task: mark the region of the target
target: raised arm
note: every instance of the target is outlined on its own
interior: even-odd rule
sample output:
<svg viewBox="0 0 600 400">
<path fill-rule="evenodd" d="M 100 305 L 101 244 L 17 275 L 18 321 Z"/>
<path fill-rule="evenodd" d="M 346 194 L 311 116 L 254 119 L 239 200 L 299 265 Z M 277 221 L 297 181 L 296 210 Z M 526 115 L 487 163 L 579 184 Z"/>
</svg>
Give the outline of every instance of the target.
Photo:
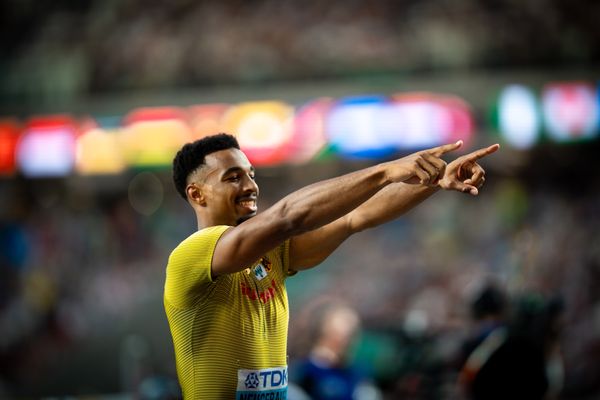
<svg viewBox="0 0 600 400">
<path fill-rule="evenodd" d="M 496 151 L 500 147 L 496 144 L 473 152 L 458 158 L 447 165 L 437 163 L 441 178 L 436 186 L 410 185 L 403 183 L 396 183 L 388 185 L 351 212 L 323 227 L 295 237 L 291 240 L 290 253 L 290 261 L 292 269 L 299 270 L 310 268 L 319 264 L 328 256 L 346 239 L 354 233 L 386 223 L 399 217 L 429 197 L 439 189 L 454 190 L 474 195 L 478 195 L 478 189 L 485 181 L 485 171 L 476 161 L 481 158 Z"/>
<path fill-rule="evenodd" d="M 332 222 L 349 213 L 389 185 L 401 182 L 435 186 L 443 175 L 445 163 L 438 157 L 461 146 L 461 141 L 410 155 L 400 159 L 371 167 L 335 178 L 312 184 L 289 195 L 262 213 L 226 231 L 218 242 L 213 256 L 212 269 L 213 277 L 242 270 L 288 238 L 314 230 Z"/>
</svg>

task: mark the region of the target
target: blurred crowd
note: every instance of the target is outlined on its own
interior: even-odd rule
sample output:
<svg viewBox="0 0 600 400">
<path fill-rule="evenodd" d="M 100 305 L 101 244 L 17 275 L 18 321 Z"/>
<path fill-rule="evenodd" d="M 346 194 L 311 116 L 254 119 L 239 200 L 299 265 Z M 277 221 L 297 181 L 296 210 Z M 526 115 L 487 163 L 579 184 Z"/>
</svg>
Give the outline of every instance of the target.
<svg viewBox="0 0 600 400">
<path fill-rule="evenodd" d="M 16 0 L 2 1 L 0 17 L 2 31 L 0 91 L 6 100 L 27 102 L 61 98 L 73 99 L 86 94 L 118 90 L 171 88 L 222 83 L 246 83 L 296 79 L 319 78 L 463 68 L 562 66 L 566 65 L 585 66 L 600 60 L 600 37 L 596 28 L 597 3 L 588 1 L 559 1 L 530 2 L 461 0 L 457 1 L 422 0 L 418 1 L 365 1 L 325 2 L 313 0 L 297 2 L 272 0 L 252 1 L 237 0 L 202 2 L 187 0 L 167 1 L 76 1 L 64 0 L 44 3 Z"/>
<path fill-rule="evenodd" d="M 442 192 L 397 221 L 353 237 L 321 266 L 287 280 L 291 309 L 289 348 L 293 398 L 353 395 L 355 399 L 437 399 L 488 398 L 478 387 L 511 387 L 511 375 L 495 372 L 504 366 L 529 365 L 513 354 L 531 353 L 534 364 L 546 370 L 534 386 L 558 399 L 593 399 L 600 395 L 600 184 L 594 161 L 599 147 L 593 143 L 564 147 L 531 159 L 527 153 L 513 153 L 494 169 L 479 199 Z M 319 79 L 481 68 L 591 66 L 600 61 L 600 30 L 596 29 L 600 3 L 582 0 L 534 2 L 459 0 L 304 2 L 279 1 L 99 0 L 41 2 L 9 0 L 0 3 L 0 110 L 17 113 L 37 112 L 41 104 L 77 104 L 83 98 L 138 89 L 170 89 Z M 174 192 L 168 171 L 147 171 L 141 188 L 134 183 L 139 171 L 129 171 L 118 176 L 28 180 L 21 177 L 0 178 L 0 398 L 81 395 L 165 399 L 178 397 L 171 341 L 162 305 L 164 270 L 169 252 L 196 228 L 194 217 Z M 351 168 L 331 161 L 308 169 L 303 166 L 258 171 L 262 209 L 315 176 Z M 500 375 L 506 380 L 492 383 L 488 377 Z"/>
<path fill-rule="evenodd" d="M 460 378 L 469 355 L 465 348 L 475 349 L 497 326 L 505 327 L 501 337 L 512 337 L 518 299 L 525 299 L 533 318 L 554 300 L 557 323 L 552 327 L 553 348 L 560 348 L 560 368 L 549 386 L 564 399 L 591 399 L 600 392 L 600 300 L 598 289 L 600 282 L 600 192 L 596 175 L 557 186 L 538 166 L 533 177 L 516 178 L 491 171 L 487 186 L 478 199 L 454 193 L 440 193 L 399 220 L 355 236 L 321 266 L 288 279 L 291 313 L 289 341 L 290 375 L 299 390 L 309 391 L 326 363 L 352 363 L 352 368 L 342 368 L 340 378 L 360 388 L 361 398 L 461 399 Z M 0 397 L 132 393 L 147 389 L 157 398 L 169 398 L 176 390 L 171 341 L 162 307 L 165 262 L 174 245 L 196 229 L 193 216 L 174 192 L 167 171 L 154 171 L 156 188 L 148 188 L 148 196 L 162 193 L 157 209 L 134 206 L 145 194 L 131 191 L 135 171 L 118 177 L 43 180 L 3 179 L 0 184 Z M 257 173 L 261 189 L 261 209 L 309 180 L 301 166 L 289 169 L 267 170 Z M 503 300 L 476 305 L 478 296 L 491 284 Z M 327 302 L 342 304 L 342 316 L 333 317 L 325 313 Z M 489 319 L 481 309 L 489 310 L 490 303 L 505 312 L 499 319 Z M 538 326 L 515 324 L 530 337 L 544 334 Z M 319 334 L 327 331 L 342 338 L 330 340 Z M 330 321 L 329 328 L 320 328 L 319 321 Z"/>
<path fill-rule="evenodd" d="M 508 178 L 498 180 L 479 200 L 463 199 L 444 194 L 413 211 L 407 217 L 355 239 L 339 251 L 336 258 L 323 267 L 332 276 L 310 275 L 316 287 L 326 286 L 326 295 L 348 302 L 364 318 L 365 337 L 356 350 L 356 358 L 372 368 L 372 375 L 390 398 L 430 399 L 460 399 L 459 375 L 469 355 L 466 349 L 474 350 L 477 346 L 464 344 L 479 333 L 478 344 L 501 322 L 511 340 L 503 351 L 510 355 L 489 375 L 502 380 L 482 385 L 489 390 L 501 388 L 521 388 L 522 392 L 495 391 L 498 398 L 539 398 L 526 391 L 529 385 L 539 385 L 527 359 L 527 352 L 513 350 L 513 336 L 527 338 L 524 342 L 559 348 L 561 369 L 553 383 L 545 382 L 549 394 L 553 390 L 563 398 L 593 398 L 600 393 L 598 302 L 600 239 L 597 228 L 600 216 L 598 184 L 586 194 Z M 477 310 L 477 299 L 489 284 L 504 296 L 503 315 L 492 319 Z M 308 355 L 307 346 L 300 335 L 291 337 L 293 351 Z M 312 317 L 308 314 L 291 321 L 291 326 L 306 324 Z M 510 370 L 517 375 L 525 371 L 526 381 L 511 378 Z M 489 391 L 473 398 L 496 399 Z"/>
</svg>

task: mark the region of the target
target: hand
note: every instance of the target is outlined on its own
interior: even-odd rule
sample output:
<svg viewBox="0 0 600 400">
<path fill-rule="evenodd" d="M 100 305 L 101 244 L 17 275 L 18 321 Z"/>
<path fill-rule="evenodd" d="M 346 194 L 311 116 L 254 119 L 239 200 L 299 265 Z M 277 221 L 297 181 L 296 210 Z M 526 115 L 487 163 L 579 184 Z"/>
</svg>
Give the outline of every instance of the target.
<svg viewBox="0 0 600 400">
<path fill-rule="evenodd" d="M 439 157 L 448 152 L 453 151 L 461 147 L 463 142 L 458 140 L 456 143 L 452 143 L 417 152 L 397 160 L 387 163 L 389 177 L 394 182 L 402 182 L 410 184 L 419 184 L 434 187 L 438 186 L 439 180 L 445 176 L 446 162 Z"/>
<path fill-rule="evenodd" d="M 485 181 L 485 171 L 476 161 L 486 156 L 495 152 L 500 148 L 499 144 L 495 144 L 485 148 L 483 148 L 462 156 L 449 163 L 446 167 L 444 176 L 439 181 L 438 185 L 443 189 L 459 191 L 473 195 L 478 195 L 478 189 L 482 187 Z"/>
</svg>

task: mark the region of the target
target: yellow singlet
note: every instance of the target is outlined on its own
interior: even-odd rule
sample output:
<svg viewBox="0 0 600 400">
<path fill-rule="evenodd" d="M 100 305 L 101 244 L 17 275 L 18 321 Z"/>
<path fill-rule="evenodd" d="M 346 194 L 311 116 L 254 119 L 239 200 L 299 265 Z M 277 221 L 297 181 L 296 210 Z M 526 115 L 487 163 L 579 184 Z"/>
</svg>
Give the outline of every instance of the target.
<svg viewBox="0 0 600 400">
<path fill-rule="evenodd" d="M 167 265 L 164 298 L 164 304 L 173 340 L 178 377 L 185 399 L 241 399 L 285 399 L 287 392 L 287 335 L 289 314 L 285 280 L 288 275 L 288 241 L 269 252 L 246 270 L 212 279 L 210 266 L 216 243 L 228 226 L 214 226 L 196 232 L 182 242 L 171 254 Z"/>
</svg>

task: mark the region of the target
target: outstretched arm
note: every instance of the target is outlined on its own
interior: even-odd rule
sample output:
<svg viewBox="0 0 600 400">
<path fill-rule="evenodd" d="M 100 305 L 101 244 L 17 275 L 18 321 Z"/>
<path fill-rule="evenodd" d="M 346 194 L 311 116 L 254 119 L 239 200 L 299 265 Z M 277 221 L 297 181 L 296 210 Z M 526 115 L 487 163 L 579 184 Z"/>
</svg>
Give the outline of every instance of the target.
<svg viewBox="0 0 600 400">
<path fill-rule="evenodd" d="M 473 195 L 478 195 L 478 188 L 482 186 L 485 180 L 485 170 L 475 161 L 498 150 L 499 145 L 493 145 L 460 157 L 448 164 L 440 168 L 442 177 L 436 186 L 410 185 L 399 183 L 388 185 L 351 212 L 331 223 L 320 228 L 292 238 L 290 249 L 290 261 L 292 269 L 299 270 L 310 268 L 319 264 L 328 256 L 346 239 L 352 234 L 393 220 L 404 214 L 436 192 L 440 188 L 459 191 Z"/>
<path fill-rule="evenodd" d="M 362 204 L 388 185 L 400 182 L 417 183 L 424 185 L 436 185 L 443 172 L 445 164 L 440 158 L 444 153 L 460 148 L 461 141 L 416 153 L 400 159 L 378 165 L 308 186 L 289 195 L 264 212 L 226 231 L 218 242 L 213 255 L 212 268 L 213 277 L 242 270 L 266 253 L 287 239 L 322 227 L 344 216 Z"/>
</svg>

